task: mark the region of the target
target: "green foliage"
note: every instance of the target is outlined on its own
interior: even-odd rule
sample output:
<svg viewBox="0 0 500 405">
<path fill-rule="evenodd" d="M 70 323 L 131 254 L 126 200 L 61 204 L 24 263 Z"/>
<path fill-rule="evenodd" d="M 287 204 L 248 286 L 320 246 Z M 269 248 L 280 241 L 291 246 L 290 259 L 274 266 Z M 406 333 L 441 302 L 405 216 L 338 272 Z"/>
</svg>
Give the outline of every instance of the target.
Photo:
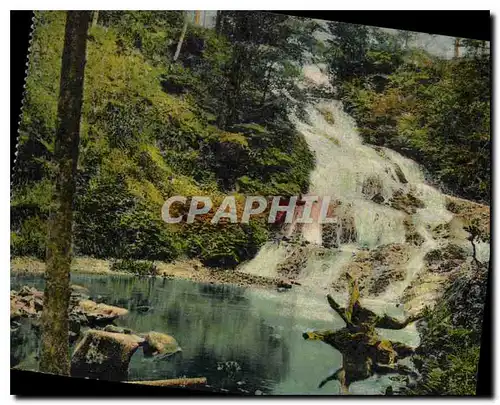
<svg viewBox="0 0 500 405">
<path fill-rule="evenodd" d="M 215 224 L 207 223 L 193 224 L 194 226 L 186 226 L 185 232 L 188 242 L 188 255 L 192 257 L 198 257 L 205 265 L 213 267 L 233 267 L 241 262 L 252 258 L 257 252 L 261 245 L 268 241 L 269 233 L 264 222 L 251 221 L 249 224 Z"/>
<path fill-rule="evenodd" d="M 119 260 L 113 262 L 111 266 L 111 271 L 124 272 L 131 273 L 140 276 L 154 276 L 158 274 L 158 269 L 154 263 L 154 262 L 143 261 L 133 260 Z"/>
<path fill-rule="evenodd" d="M 421 378 L 413 388 L 409 388 L 406 393 L 413 395 L 476 395 L 477 369 L 479 359 L 486 287 L 488 280 L 488 271 L 484 267 L 479 269 L 474 273 L 470 273 L 456 279 L 446 292 L 433 310 L 426 308 L 424 312 L 425 326 L 420 330 L 421 342 L 413 361 L 421 374 Z"/>
<path fill-rule="evenodd" d="M 423 377 L 409 393 L 413 395 L 454 395 L 458 396 L 469 395 L 475 395 L 477 380 L 477 366 L 479 361 L 480 341 L 477 332 L 458 326 L 453 325 L 450 318 L 450 308 L 443 306 L 431 311 L 427 311 L 425 318 L 428 323 L 420 349 L 421 354 L 413 360 Z"/>
<path fill-rule="evenodd" d="M 309 172 L 313 166 L 313 158 L 303 137 L 293 129 L 288 119 L 289 102 L 278 93 L 286 88 L 292 91 L 303 59 L 303 49 L 317 45 L 310 34 L 318 25 L 288 17 L 269 14 L 224 12 L 224 29 L 218 31 L 189 25 L 178 61 L 172 61 L 184 22 L 184 11 L 100 11 L 97 25 L 89 30 L 75 208 L 74 251 L 78 254 L 105 258 L 162 260 L 169 261 L 181 256 L 195 256 L 212 265 L 231 266 L 252 257 L 267 237 L 268 223 L 224 225 L 219 231 L 208 225 L 199 228 L 167 224 L 161 220 L 161 207 L 166 199 L 174 194 L 218 196 L 230 192 L 261 194 L 291 194 L 307 190 Z M 44 256 L 45 232 L 52 192 L 53 144 L 65 20 L 65 12 L 37 12 L 20 136 L 19 157 L 14 176 L 12 208 L 12 253 Z"/>
<path fill-rule="evenodd" d="M 390 147 L 416 160 L 427 168 L 434 178 L 455 194 L 481 202 L 489 202 L 491 182 L 490 165 L 490 60 L 483 43 L 469 43 L 467 52 L 463 58 L 446 60 L 431 56 L 420 50 L 410 50 L 402 45 L 406 38 L 382 33 L 378 30 L 349 24 L 332 23 L 330 27 L 334 39 L 330 48 L 330 71 L 342 81 L 338 89 L 338 96 L 344 99 L 348 111 L 356 118 L 362 135 L 369 143 Z"/>
</svg>

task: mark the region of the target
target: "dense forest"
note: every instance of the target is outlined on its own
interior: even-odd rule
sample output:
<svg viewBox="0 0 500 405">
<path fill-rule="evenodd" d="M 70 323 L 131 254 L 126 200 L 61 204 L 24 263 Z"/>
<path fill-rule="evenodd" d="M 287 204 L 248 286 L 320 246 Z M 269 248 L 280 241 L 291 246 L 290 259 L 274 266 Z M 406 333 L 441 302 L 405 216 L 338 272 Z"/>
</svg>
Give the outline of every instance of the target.
<svg viewBox="0 0 500 405">
<path fill-rule="evenodd" d="M 76 255 L 169 261 L 179 256 L 198 257 L 206 263 L 217 266 L 232 266 L 253 256 L 268 236 L 268 224 L 264 222 L 223 226 L 225 230 L 202 222 L 194 226 L 166 225 L 159 216 L 164 200 L 173 195 L 211 195 L 214 203 L 226 193 L 234 193 L 239 203 L 245 193 L 265 195 L 290 195 L 306 191 L 313 158 L 302 136 L 295 131 L 288 118 L 291 100 L 281 95 L 285 91 L 300 96 L 295 83 L 307 51 L 316 45 L 311 34 L 317 27 L 316 23 L 274 14 L 219 12 L 216 31 L 190 24 L 181 39 L 185 19 L 184 12 L 164 12 L 99 12 L 89 32 L 75 218 L 75 251 Z M 44 256 L 47 218 L 52 191 L 51 172 L 59 77 L 65 18 L 64 12 L 37 13 L 23 113 L 12 203 L 13 254 Z"/>
<path fill-rule="evenodd" d="M 366 142 L 391 148 L 417 161 L 427 169 L 430 181 L 438 185 L 448 193 L 472 200 L 489 204 L 491 188 L 490 159 L 491 155 L 490 124 L 490 50 L 487 42 L 467 39 L 455 39 L 454 59 L 445 59 L 434 56 L 421 49 L 412 49 L 408 45 L 415 34 L 403 31 L 397 36 L 371 27 L 341 23 L 330 23 L 331 38 L 327 58 L 337 92 L 336 97 L 343 100 L 348 111 L 355 119 Z"/>
</svg>

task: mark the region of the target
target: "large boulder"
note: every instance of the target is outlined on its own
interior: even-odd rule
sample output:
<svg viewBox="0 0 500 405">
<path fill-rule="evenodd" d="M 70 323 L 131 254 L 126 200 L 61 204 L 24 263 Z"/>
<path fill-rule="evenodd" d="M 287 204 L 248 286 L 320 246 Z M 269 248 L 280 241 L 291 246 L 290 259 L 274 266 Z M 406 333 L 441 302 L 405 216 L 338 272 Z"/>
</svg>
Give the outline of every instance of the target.
<svg viewBox="0 0 500 405">
<path fill-rule="evenodd" d="M 152 331 L 144 335 L 145 341 L 143 350 L 146 357 L 157 356 L 167 357 L 183 350 L 180 347 L 175 338 L 167 334 Z"/>
<path fill-rule="evenodd" d="M 144 339 L 136 335 L 131 334 L 113 333 L 100 330 L 91 329 L 86 331 L 82 339 L 76 347 L 72 356 L 71 365 L 71 375 L 77 377 L 85 377 L 115 381 L 124 381 L 128 379 L 128 368 L 131 357 L 144 342 Z"/>
<path fill-rule="evenodd" d="M 128 310 L 126 309 L 101 303 L 97 303 L 93 301 L 89 300 L 81 300 L 78 305 L 83 311 L 88 319 L 88 323 L 92 326 L 96 326 L 108 324 L 112 322 L 117 318 L 124 315 L 128 314 Z"/>
</svg>

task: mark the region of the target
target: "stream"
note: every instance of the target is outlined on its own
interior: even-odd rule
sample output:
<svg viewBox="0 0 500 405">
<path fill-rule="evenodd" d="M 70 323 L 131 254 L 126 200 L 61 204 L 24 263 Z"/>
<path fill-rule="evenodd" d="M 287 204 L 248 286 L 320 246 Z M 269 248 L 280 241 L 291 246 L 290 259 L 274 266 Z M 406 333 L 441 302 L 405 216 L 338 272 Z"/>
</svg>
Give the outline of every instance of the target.
<svg viewBox="0 0 500 405">
<path fill-rule="evenodd" d="M 213 284 L 196 283 L 188 280 L 99 275 L 72 274 L 70 282 L 89 288 L 91 299 L 127 308 L 130 313 L 114 322 L 118 325 L 130 328 L 138 332 L 156 331 L 172 334 L 182 347 L 182 352 L 163 360 L 145 359 L 141 348 L 133 355 L 129 369 L 130 380 L 145 380 L 203 376 L 207 378 L 210 390 L 253 395 L 261 393 L 271 395 L 294 394 L 331 395 L 340 393 L 339 382 L 333 381 L 318 389 L 319 382 L 341 365 L 341 354 L 330 346 L 318 341 L 312 342 L 303 339 L 302 332 L 312 329 L 338 329 L 344 324 L 329 307 L 323 294 L 316 294 L 310 290 L 297 288 L 285 293 L 274 291 Z M 11 354 L 21 360 L 18 368 L 36 370 L 38 366 L 35 356 L 40 338 L 25 320 L 21 330 L 28 343 L 11 346 Z M 381 377 L 375 376 L 351 385 L 351 394 L 381 395 L 388 385 L 397 385 L 389 375 Z M 25 284 L 43 290 L 43 278 L 39 275 L 13 274 L 11 278 L 11 289 L 18 289 Z M 400 331 L 381 331 L 389 337 L 413 345 L 418 345 L 418 335 L 414 329 L 408 328 Z M 398 309 L 392 309 L 395 316 Z"/>
</svg>

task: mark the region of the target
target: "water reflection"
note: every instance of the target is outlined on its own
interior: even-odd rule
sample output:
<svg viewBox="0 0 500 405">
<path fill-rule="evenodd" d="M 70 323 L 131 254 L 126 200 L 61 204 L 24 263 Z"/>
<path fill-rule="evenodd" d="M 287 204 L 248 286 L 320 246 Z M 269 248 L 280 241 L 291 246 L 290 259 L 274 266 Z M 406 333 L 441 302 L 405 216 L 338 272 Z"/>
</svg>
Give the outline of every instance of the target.
<svg viewBox="0 0 500 405">
<path fill-rule="evenodd" d="M 231 286 L 194 283 L 189 281 L 166 279 L 141 279 L 129 277 L 72 274 L 72 282 L 89 288 L 91 298 L 129 309 L 129 314 L 117 320 L 115 324 L 141 332 L 154 331 L 172 334 L 184 350 L 168 359 L 145 359 L 141 349 L 132 356 L 129 375 L 131 379 L 157 379 L 206 376 L 211 389 L 252 395 L 258 390 L 265 394 L 338 394 L 337 389 L 333 387 L 318 388 L 318 382 L 325 378 L 333 367 L 339 369 L 342 359 L 340 353 L 326 345 L 305 342 L 301 333 L 308 327 L 320 329 L 341 327 L 335 317 L 324 310 L 324 297 L 315 298 L 297 291 L 284 294 L 270 291 L 254 290 Z M 22 337 L 13 342 L 11 355 L 21 368 L 37 369 L 38 365 L 35 356 L 38 346 L 39 336 L 34 335 L 35 331 L 29 324 L 24 326 Z M 11 278 L 11 289 L 17 289 L 23 285 L 34 286 L 39 289 L 43 289 L 43 278 L 31 275 L 16 275 Z M 369 393 L 383 393 L 383 386 L 369 381 L 362 388 Z"/>
</svg>

